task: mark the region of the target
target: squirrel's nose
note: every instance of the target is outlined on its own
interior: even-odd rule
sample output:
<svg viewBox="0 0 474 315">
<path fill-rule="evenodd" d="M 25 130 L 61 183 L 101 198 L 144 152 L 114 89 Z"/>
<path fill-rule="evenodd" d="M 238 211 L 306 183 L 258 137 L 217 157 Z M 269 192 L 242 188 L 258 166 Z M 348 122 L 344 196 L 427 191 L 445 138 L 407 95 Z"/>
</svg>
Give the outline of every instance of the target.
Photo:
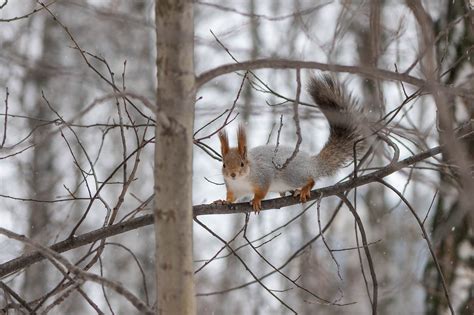
<svg viewBox="0 0 474 315">
<path fill-rule="evenodd" d="M 232 178 L 235 178 L 236 174 L 234 173 L 232 173 L 230 174 Z"/>
</svg>

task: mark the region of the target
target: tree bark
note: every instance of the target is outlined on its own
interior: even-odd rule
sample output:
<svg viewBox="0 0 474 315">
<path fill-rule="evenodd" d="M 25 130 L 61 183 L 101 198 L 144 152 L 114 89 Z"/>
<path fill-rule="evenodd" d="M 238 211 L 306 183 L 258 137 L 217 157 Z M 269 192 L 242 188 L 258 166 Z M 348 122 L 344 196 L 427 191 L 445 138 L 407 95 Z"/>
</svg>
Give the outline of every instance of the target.
<svg viewBox="0 0 474 315">
<path fill-rule="evenodd" d="M 194 116 L 195 82 L 193 56 L 193 43 L 194 33 L 192 0 L 156 0 L 157 64 L 158 73 L 157 108 L 169 118 L 169 125 L 157 124 L 156 131 L 155 162 L 155 201 L 154 209 L 156 249 L 157 314 L 195 314 L 195 300 L 192 261 L 192 136 Z"/>
</svg>

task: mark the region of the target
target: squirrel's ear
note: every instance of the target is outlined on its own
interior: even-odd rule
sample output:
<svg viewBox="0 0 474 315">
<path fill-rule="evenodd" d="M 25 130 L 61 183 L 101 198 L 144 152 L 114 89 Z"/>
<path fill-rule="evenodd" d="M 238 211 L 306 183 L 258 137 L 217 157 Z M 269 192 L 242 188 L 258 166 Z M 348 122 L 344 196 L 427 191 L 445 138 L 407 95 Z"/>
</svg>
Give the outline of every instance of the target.
<svg viewBox="0 0 474 315">
<path fill-rule="evenodd" d="M 228 137 L 226 131 L 222 130 L 220 131 L 219 131 L 218 135 L 221 145 L 221 152 L 223 158 L 229 151 L 229 144 Z"/>
<path fill-rule="evenodd" d="M 246 133 L 244 128 L 243 125 L 239 125 L 237 136 L 238 142 L 238 150 L 240 155 L 245 159 L 247 158 L 247 150 Z"/>
</svg>

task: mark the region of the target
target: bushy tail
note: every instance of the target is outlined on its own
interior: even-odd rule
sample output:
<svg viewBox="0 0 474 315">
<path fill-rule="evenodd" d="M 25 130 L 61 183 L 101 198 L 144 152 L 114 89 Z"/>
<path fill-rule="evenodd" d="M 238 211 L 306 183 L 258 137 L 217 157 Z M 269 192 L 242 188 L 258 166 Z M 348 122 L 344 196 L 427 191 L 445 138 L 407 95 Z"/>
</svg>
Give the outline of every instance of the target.
<svg viewBox="0 0 474 315">
<path fill-rule="evenodd" d="M 327 142 L 318 155 L 314 156 L 316 166 L 315 177 L 329 176 L 333 174 L 346 163 L 353 159 L 353 148 L 354 144 L 360 137 L 359 115 L 355 107 L 355 104 L 349 95 L 345 94 L 340 84 L 329 75 L 323 75 L 311 79 L 308 86 L 308 91 L 328 121 L 330 128 L 330 134 Z"/>
</svg>

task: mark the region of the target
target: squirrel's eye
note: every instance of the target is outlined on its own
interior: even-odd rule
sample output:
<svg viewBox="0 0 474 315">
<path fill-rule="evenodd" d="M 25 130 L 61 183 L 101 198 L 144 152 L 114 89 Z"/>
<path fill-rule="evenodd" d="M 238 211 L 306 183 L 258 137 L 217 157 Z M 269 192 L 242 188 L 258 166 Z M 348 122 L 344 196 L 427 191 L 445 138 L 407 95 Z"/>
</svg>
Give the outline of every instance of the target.
<svg viewBox="0 0 474 315">
<path fill-rule="evenodd" d="M 241 167 L 244 167 L 244 163 L 242 161 L 241 163 Z"/>
<path fill-rule="evenodd" d="M 226 168 L 225 162 L 223 165 L 223 168 Z"/>
</svg>

